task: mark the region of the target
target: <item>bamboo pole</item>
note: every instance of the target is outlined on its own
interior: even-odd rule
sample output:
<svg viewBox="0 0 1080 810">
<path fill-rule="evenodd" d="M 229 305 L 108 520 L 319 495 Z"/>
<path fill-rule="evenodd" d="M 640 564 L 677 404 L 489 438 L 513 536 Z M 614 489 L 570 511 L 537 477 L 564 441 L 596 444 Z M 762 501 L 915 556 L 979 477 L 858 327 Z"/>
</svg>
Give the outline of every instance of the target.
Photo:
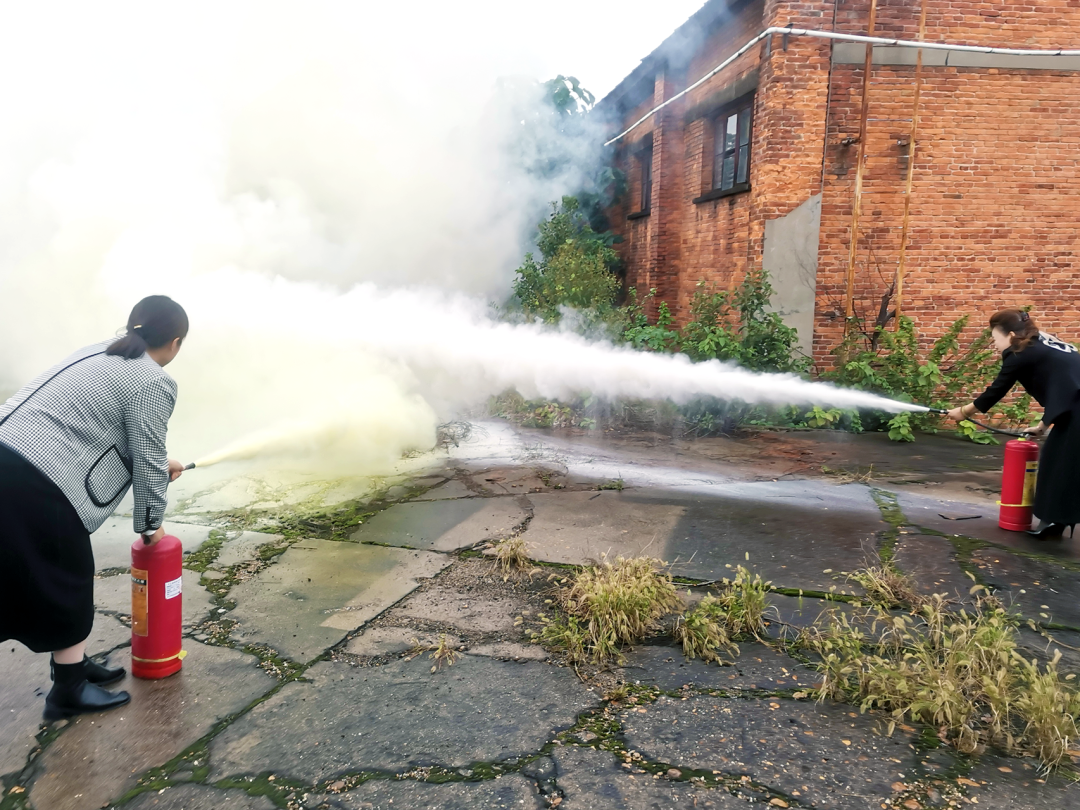
<svg viewBox="0 0 1080 810">
<path fill-rule="evenodd" d="M 866 147 L 870 81 L 872 69 L 873 45 L 867 42 L 864 64 L 864 71 L 861 106 L 858 157 L 854 190 L 846 286 L 846 305 L 845 336 L 850 332 L 854 318 L 854 297 L 855 269 L 859 231 L 859 225 Z M 867 36 L 873 36 L 876 22 L 877 0 L 871 0 Z"/>
<path fill-rule="evenodd" d="M 917 49 L 913 106 L 908 148 L 909 150 L 901 237 L 896 286 L 896 309 L 895 328 L 899 329 L 903 303 L 903 290 L 906 262 L 906 253 L 908 240 L 913 179 L 916 154 L 916 141 L 919 123 L 919 107 L 922 81 L 923 51 Z M 927 0 L 922 0 L 920 17 L 919 40 L 925 39 L 927 8 Z"/>
</svg>

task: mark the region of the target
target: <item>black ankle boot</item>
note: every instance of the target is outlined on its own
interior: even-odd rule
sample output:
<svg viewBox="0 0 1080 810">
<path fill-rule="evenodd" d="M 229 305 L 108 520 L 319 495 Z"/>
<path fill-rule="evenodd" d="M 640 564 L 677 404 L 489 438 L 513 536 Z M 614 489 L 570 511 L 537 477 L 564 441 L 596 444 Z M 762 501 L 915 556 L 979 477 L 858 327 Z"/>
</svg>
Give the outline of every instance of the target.
<svg viewBox="0 0 1080 810">
<path fill-rule="evenodd" d="M 95 662 L 84 655 L 85 677 L 88 682 L 101 686 L 107 685 L 123 679 L 127 671 L 122 667 L 109 668 Z M 50 659 L 50 679 L 55 680 L 54 662 Z"/>
<path fill-rule="evenodd" d="M 53 664 L 55 682 L 46 700 L 44 718 L 50 721 L 72 717 L 82 714 L 105 711 L 125 705 L 130 702 L 130 695 L 124 691 L 113 693 L 89 682 L 86 676 L 86 660 L 75 664 Z"/>
</svg>

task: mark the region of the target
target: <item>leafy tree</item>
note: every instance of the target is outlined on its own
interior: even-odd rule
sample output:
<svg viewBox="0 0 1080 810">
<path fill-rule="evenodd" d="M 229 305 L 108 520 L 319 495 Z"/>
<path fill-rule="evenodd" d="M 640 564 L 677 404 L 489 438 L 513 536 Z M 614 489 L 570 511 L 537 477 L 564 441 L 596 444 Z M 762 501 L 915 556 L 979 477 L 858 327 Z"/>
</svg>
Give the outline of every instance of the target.
<svg viewBox="0 0 1080 810">
<path fill-rule="evenodd" d="M 552 213 L 538 228 L 537 248 L 542 256 L 538 261 L 530 251 L 516 273 L 517 277 L 513 285 L 514 297 L 522 312 L 550 323 L 558 322 L 567 306 L 584 314 L 589 325 L 614 316 L 620 289 L 619 280 L 614 270 L 619 260 L 607 237 L 593 232 L 575 197 L 564 197 L 561 203 L 552 205 Z"/>
</svg>

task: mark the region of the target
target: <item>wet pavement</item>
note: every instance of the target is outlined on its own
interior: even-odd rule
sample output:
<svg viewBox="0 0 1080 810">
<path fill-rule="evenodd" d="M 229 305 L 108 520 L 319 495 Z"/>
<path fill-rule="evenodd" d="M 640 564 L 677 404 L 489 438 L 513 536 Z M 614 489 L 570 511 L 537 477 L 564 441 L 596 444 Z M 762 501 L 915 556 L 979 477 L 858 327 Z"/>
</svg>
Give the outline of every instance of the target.
<svg viewBox="0 0 1080 810">
<path fill-rule="evenodd" d="M 825 598 L 862 593 L 845 575 L 887 549 L 923 592 L 964 598 L 975 581 L 991 587 L 1035 625 L 1020 634 L 1024 654 L 1048 658 L 1061 649 L 1063 671 L 1080 671 L 1080 538 L 1044 544 L 997 528 L 994 499 L 1002 452 L 938 435 L 906 447 L 872 436 L 811 432 L 683 441 L 645 432 L 606 435 L 517 430 L 493 421 L 477 425 L 456 447 L 404 461 L 398 471 L 381 479 L 320 478 L 304 472 L 264 470 L 252 462 L 192 471 L 173 488 L 169 528 L 185 542 L 184 615 L 186 660 L 180 674 L 159 682 L 124 680 L 134 702 L 117 712 L 46 726 L 40 722 L 48 661 L 11 642 L 0 646 L 0 810 L 86 810 L 107 806 L 167 810 L 303 808 L 741 808 L 749 805 L 830 809 L 959 806 L 1080 808 L 1080 791 L 1061 775 L 1046 777 L 1029 760 L 994 756 L 962 757 L 916 725 L 884 735 L 882 716 L 807 698 L 819 676 L 777 643 L 832 610 L 853 613 L 850 604 Z M 604 671 L 575 670 L 524 633 L 548 607 L 549 578 L 577 565 L 641 553 L 667 561 L 690 603 L 742 564 L 772 584 L 764 638 L 740 641 L 738 655 L 724 666 L 686 659 L 665 628 Z M 89 653 L 127 665 L 130 627 L 129 519 L 120 514 L 95 535 L 97 617 Z M 533 577 L 503 577 L 490 558 L 490 542 L 520 537 L 536 567 Z M 434 654 L 438 646 L 452 651 L 453 662 Z"/>
</svg>

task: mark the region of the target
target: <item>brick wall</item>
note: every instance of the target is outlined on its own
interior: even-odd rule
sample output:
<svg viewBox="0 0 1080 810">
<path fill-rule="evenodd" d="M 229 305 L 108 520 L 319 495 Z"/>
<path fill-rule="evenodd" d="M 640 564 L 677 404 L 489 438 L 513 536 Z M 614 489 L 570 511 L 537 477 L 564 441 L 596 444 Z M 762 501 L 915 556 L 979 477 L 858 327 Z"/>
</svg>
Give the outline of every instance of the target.
<svg viewBox="0 0 1080 810">
<path fill-rule="evenodd" d="M 626 241 L 619 247 L 627 265 L 629 283 L 643 293 L 656 286 L 681 322 L 699 279 L 724 288 L 738 283 L 748 268 L 760 266 L 764 223 L 785 215 L 817 193 L 823 194 L 813 355 L 825 366 L 842 332 L 854 175 L 858 146 L 841 142 L 858 134 L 863 66 L 831 63 L 832 46 L 821 39 L 775 36 L 636 131 L 618 150 L 618 163 L 630 173 L 632 201 L 641 196 L 632 154 L 643 137 L 653 137 L 653 213 L 628 222 L 635 203 L 624 202 L 611 219 Z M 927 66 L 924 70 L 903 306 L 929 342 L 962 314 L 971 314 L 979 327 L 992 311 L 1006 305 L 1031 304 L 1044 327 L 1074 341 L 1080 338 L 1080 279 L 1078 221 L 1080 214 L 1080 72 Z M 872 76 L 864 189 L 855 291 L 860 314 L 873 319 L 882 294 L 894 277 L 898 258 L 914 75 L 912 66 L 875 66 Z M 1068 46 L 1080 24 L 1080 0 L 1053 0 L 1040 6 L 928 0 L 927 39 L 1017 47 Z M 869 0 L 766 1 L 745 3 L 704 42 L 683 75 L 657 74 L 653 97 L 625 114 L 624 126 L 710 69 L 768 24 L 865 32 Z M 694 204 L 711 176 L 711 130 L 702 112 L 719 91 L 752 74 L 757 76 L 750 192 Z M 883 36 L 916 36 L 919 5 L 908 0 L 879 0 L 877 31 Z"/>
</svg>

